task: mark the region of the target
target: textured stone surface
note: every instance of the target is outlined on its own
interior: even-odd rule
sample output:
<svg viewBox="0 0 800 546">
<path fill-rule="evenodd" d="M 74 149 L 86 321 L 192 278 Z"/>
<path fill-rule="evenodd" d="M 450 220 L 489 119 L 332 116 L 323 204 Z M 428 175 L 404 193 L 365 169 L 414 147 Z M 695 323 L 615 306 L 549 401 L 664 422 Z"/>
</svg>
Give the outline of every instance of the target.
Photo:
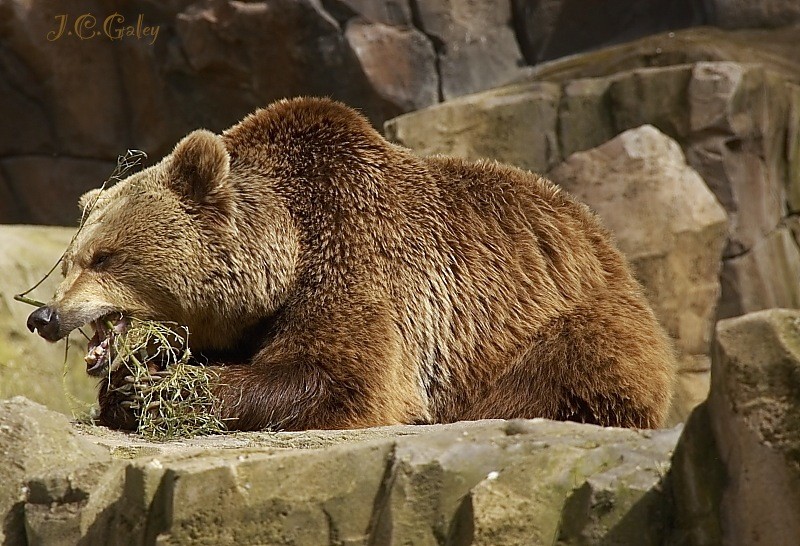
<svg viewBox="0 0 800 546">
<path fill-rule="evenodd" d="M 675 544 L 795 545 L 800 531 L 800 435 L 800 311 L 772 309 L 718 322 L 713 360 L 712 387 L 708 402 L 699 408 L 690 418 L 675 454 L 671 483 L 677 497 L 684 501 L 676 504 L 674 540 Z"/>
<path fill-rule="evenodd" d="M 787 92 L 789 104 L 787 115 L 787 141 L 786 145 L 787 177 L 787 203 L 790 213 L 797 214 L 800 210 L 800 85 L 787 84 L 785 88 Z"/>
<path fill-rule="evenodd" d="M 731 215 L 731 237 L 726 255 L 735 255 L 746 251 L 777 226 L 784 213 L 786 178 L 786 159 L 780 155 L 786 145 L 786 86 L 780 82 L 773 82 L 758 66 L 723 63 L 699 63 L 694 66 L 688 92 L 693 137 L 687 153 L 693 163 Z"/>
<path fill-rule="evenodd" d="M 409 0 L 323 0 L 323 4 L 327 10 L 339 20 L 346 20 L 355 16 L 360 16 L 369 21 L 388 25 L 409 27 L 413 24 L 413 16 Z"/>
<path fill-rule="evenodd" d="M 722 250 L 726 239 L 727 219 L 725 212 L 698 174 L 687 165 L 679 144 L 651 126 L 644 126 L 623 133 L 595 149 L 574 154 L 549 174 L 552 180 L 590 206 L 614 234 L 617 244 L 630 261 L 637 277 L 642 283 L 659 320 L 673 339 L 679 352 L 679 372 L 690 374 L 696 384 L 699 372 L 708 372 L 710 363 L 707 359 L 720 289 L 718 277 Z M 683 421 L 693 407 L 705 398 L 705 393 L 692 392 L 680 380 L 673 404 L 673 421 Z"/>
<path fill-rule="evenodd" d="M 601 51 L 530 67 L 524 65 L 565 53 L 575 53 L 665 29 L 705 22 L 714 25 L 716 15 L 751 20 L 750 25 L 792 22 L 788 1 L 775 1 L 750 9 L 740 2 L 689 0 L 616 0 L 599 4 L 568 0 L 519 1 L 429 0 L 266 0 L 251 2 L 228 0 L 134 0 L 121 4 L 104 0 L 87 0 L 67 10 L 56 0 L 10 0 L 0 4 L 0 117 L 9 120 L 8 129 L 0 132 L 0 223 L 75 224 L 71 210 L 57 204 L 74 202 L 80 193 L 96 185 L 107 175 L 117 156 L 130 147 L 145 150 L 155 162 L 189 131 L 201 126 L 218 132 L 274 99 L 297 94 L 330 95 L 360 109 L 378 126 L 391 117 L 436 102 L 497 86 L 528 74 L 557 81 L 614 74 L 625 70 L 719 60 L 757 63 L 800 75 L 795 28 L 722 32 L 713 28 L 691 29 L 646 38 Z M 148 35 L 112 41 L 103 36 L 77 40 L 73 24 L 82 13 L 96 17 L 94 30 L 100 29 L 106 17 L 119 11 L 128 23 L 159 28 L 155 41 Z M 47 35 L 57 27 L 56 15 L 66 13 L 72 34 L 48 42 Z M 652 118 L 622 128 L 648 122 L 675 136 Z M 587 127 L 573 116 L 575 130 Z M 602 143 L 591 140 L 583 149 Z"/>
<path fill-rule="evenodd" d="M 507 0 L 441 0 L 415 2 L 418 22 L 422 31 L 435 41 L 439 57 L 442 97 L 448 99 L 504 84 L 523 74 L 521 67 L 525 64 L 513 30 L 511 7 Z"/>
<path fill-rule="evenodd" d="M 532 64 L 609 45 L 623 42 L 658 32 L 703 24 L 708 21 L 701 0 L 609 0 L 602 2 L 587 2 L 580 0 L 512 0 L 521 46 L 528 62 Z"/>
<path fill-rule="evenodd" d="M 563 85 L 563 91 L 561 100 L 558 110 L 558 133 L 561 155 L 568 158 L 572 153 L 589 149 L 600 145 L 614 137 L 616 133 L 615 123 L 612 117 L 612 108 L 609 93 L 609 88 L 614 80 L 607 78 L 587 78 L 573 80 Z"/>
<path fill-rule="evenodd" d="M 709 400 L 712 426 L 728 479 L 721 496 L 721 524 L 724 541 L 729 544 L 792 544 L 800 534 L 800 446 L 800 311 L 768 310 L 718 323 L 712 378 L 712 393 Z"/>
<path fill-rule="evenodd" d="M 690 110 L 687 91 L 692 73 L 690 67 L 683 65 L 679 66 L 637 69 L 615 77 L 609 87 L 609 100 L 614 126 L 615 133 L 647 124 L 651 124 L 674 139 L 685 139 L 689 131 L 688 114 Z"/>
<path fill-rule="evenodd" d="M 75 229 L 26 226 L 0 226 L 0 399 L 19 395 L 23 395 L 52 409 L 67 413 L 71 411 L 84 412 L 89 404 L 96 399 L 95 381 L 86 376 L 83 358 L 86 352 L 86 341 L 77 334 L 73 334 L 68 361 L 64 363 L 64 343 L 50 344 L 26 330 L 26 320 L 33 307 L 13 300 L 13 296 L 31 287 L 45 275 L 66 248 Z M 60 278 L 60 270 L 57 271 L 30 296 L 46 301 L 53 294 Z M 76 213 L 78 207 L 70 206 Z"/>
<path fill-rule="evenodd" d="M 377 23 L 369 23 L 362 19 L 354 19 L 347 23 L 345 38 L 355 53 L 369 82 L 380 96 L 403 112 L 416 110 L 438 102 L 439 82 L 435 68 L 436 54 L 430 41 L 420 32 L 412 28 L 399 28 Z"/>
<path fill-rule="evenodd" d="M 665 478 L 679 429 L 643 432 L 546 421 L 486 421 L 448 425 L 293 433 L 248 433 L 155 445 L 126 435 L 84 425 L 78 433 L 39 406 L 15 398 L 0 415 L 0 431 L 15 419 L 40 422 L 41 429 L 53 420 L 62 427 L 60 434 L 75 438 L 75 446 L 58 444 L 67 461 L 82 456 L 87 465 L 38 467 L 34 473 L 12 475 L 0 485 L 1 492 L 14 491 L 28 502 L 16 508 L 24 520 L 30 544 L 312 544 L 518 544 L 537 537 L 548 543 L 583 544 L 610 541 L 625 544 L 656 544 L 666 538 L 671 502 Z M 21 519 L 13 520 L 10 529 L 20 531 Z M 624 537 L 639 537 L 639 542 L 619 542 Z"/>
<path fill-rule="evenodd" d="M 800 23 L 800 5 L 794 0 L 762 0 L 758 1 L 746 0 L 708 0 L 708 9 L 711 17 L 715 24 L 724 28 L 739 28 L 778 27 Z"/>
<path fill-rule="evenodd" d="M 766 236 L 746 253 L 726 260 L 721 279 L 723 289 L 730 297 L 721 301 L 718 313 L 719 317 L 733 317 L 746 313 L 775 307 L 800 308 L 800 253 L 797 242 L 788 227 L 781 227 Z"/>
<path fill-rule="evenodd" d="M 186 133 L 201 126 L 219 132 L 241 119 L 244 115 L 277 99 L 295 95 L 328 95 L 360 109 L 378 126 L 390 117 L 449 98 L 498 85 L 522 74 L 522 57 L 517 44 L 508 1 L 438 0 L 424 3 L 405 0 L 268 0 L 253 2 L 226 0 L 131 1 L 121 4 L 104 0 L 87 0 L 67 9 L 54 0 L 10 0 L 0 5 L 0 116 L 10 123 L 0 134 L 0 223 L 75 224 L 72 208 L 61 204 L 75 202 L 82 192 L 97 185 L 109 174 L 117 156 L 130 147 L 144 150 L 156 162 Z M 127 24 L 158 28 L 157 36 L 128 37 L 111 41 L 102 33 L 105 19 L 119 12 Z M 95 19 L 83 20 L 93 26 L 78 36 L 77 18 L 86 13 Z M 64 34 L 54 39 L 59 15 L 68 15 Z"/>
<path fill-rule="evenodd" d="M 26 544 L 24 503 L 39 492 L 36 487 L 32 490 L 30 481 L 36 476 L 56 468 L 60 470 L 62 478 L 48 483 L 54 495 L 73 505 L 82 496 L 71 484 L 71 472 L 82 467 L 108 463 L 111 459 L 108 450 L 78 435 L 64 416 L 49 410 L 22 397 L 16 397 L 9 400 L 0 400 L 0 452 L 3 456 L 3 463 L 0 468 L 0 544 L 8 545 Z"/>
<path fill-rule="evenodd" d="M 561 93 L 559 85 L 543 82 L 512 85 L 446 102 L 439 105 L 390 120 L 385 127 L 387 137 L 404 145 L 423 155 L 440 154 L 453 155 L 470 159 L 492 158 L 535 171 L 545 171 L 561 161 L 557 132 L 558 107 Z"/>
<path fill-rule="evenodd" d="M 526 79 L 565 82 L 576 79 L 607 76 L 640 68 L 656 68 L 703 62 L 734 62 L 744 64 L 758 64 L 766 69 L 778 72 L 795 81 L 800 80 L 800 60 L 795 53 L 800 39 L 796 25 L 782 28 L 726 31 L 711 27 L 694 28 L 658 34 L 613 46 L 540 64 L 530 68 Z"/>
</svg>

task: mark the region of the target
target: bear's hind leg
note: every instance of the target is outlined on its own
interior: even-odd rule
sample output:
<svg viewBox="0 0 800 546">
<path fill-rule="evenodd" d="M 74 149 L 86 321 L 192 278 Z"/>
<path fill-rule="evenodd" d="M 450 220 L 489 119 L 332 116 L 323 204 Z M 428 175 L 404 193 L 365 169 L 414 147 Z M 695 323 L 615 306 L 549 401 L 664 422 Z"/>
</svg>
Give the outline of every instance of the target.
<svg viewBox="0 0 800 546">
<path fill-rule="evenodd" d="M 532 341 L 530 351 L 508 369 L 471 409 L 467 418 L 527 418 L 540 417 L 610 426 L 641 428 L 655 428 L 662 425 L 668 410 L 674 374 L 674 355 L 650 308 L 636 297 L 624 296 L 615 302 L 599 302 L 594 306 L 574 309 L 569 315 L 556 318 L 543 328 Z"/>
</svg>

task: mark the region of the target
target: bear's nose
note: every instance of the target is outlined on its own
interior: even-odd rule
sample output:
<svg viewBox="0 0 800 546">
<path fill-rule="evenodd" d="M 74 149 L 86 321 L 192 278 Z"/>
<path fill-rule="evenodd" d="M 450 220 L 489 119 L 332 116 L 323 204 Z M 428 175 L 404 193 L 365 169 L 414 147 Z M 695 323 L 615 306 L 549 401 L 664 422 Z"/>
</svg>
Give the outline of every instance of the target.
<svg viewBox="0 0 800 546">
<path fill-rule="evenodd" d="M 32 332 L 36 329 L 40 336 L 49 341 L 56 341 L 60 338 L 58 337 L 59 325 L 59 319 L 58 312 L 50 307 L 46 306 L 42 306 L 31 313 L 27 320 L 27 327 Z"/>
</svg>

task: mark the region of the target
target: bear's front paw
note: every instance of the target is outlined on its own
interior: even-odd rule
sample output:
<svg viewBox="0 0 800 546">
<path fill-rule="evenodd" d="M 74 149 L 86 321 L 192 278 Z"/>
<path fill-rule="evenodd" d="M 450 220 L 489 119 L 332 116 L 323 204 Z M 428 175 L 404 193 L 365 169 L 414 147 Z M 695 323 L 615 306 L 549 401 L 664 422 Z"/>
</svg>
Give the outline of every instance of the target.
<svg viewBox="0 0 800 546">
<path fill-rule="evenodd" d="M 158 411 L 162 403 L 161 396 L 165 391 L 161 383 L 172 374 L 167 370 L 151 372 L 137 376 L 127 375 L 123 378 L 123 384 L 116 389 L 123 399 L 119 405 L 126 410 L 132 411 L 137 418 L 137 422 L 142 423 L 148 417 L 156 421 L 158 420 Z"/>
<path fill-rule="evenodd" d="M 158 410 L 161 404 L 161 390 L 159 386 L 169 375 L 169 371 L 155 371 L 131 375 L 130 370 L 122 367 L 111 374 L 109 378 L 103 381 L 100 387 L 99 403 L 100 407 L 99 419 L 100 423 L 111 428 L 126 430 L 139 430 L 142 424 L 158 419 Z"/>
<path fill-rule="evenodd" d="M 215 411 L 218 405 L 211 388 L 218 375 L 211 368 L 186 363 L 179 363 L 164 370 L 148 369 L 131 369 L 121 366 L 101 388 L 100 399 L 100 423 L 110 427 L 135 431 L 147 437 L 160 440 L 204 434 L 220 433 L 224 428 Z"/>
</svg>

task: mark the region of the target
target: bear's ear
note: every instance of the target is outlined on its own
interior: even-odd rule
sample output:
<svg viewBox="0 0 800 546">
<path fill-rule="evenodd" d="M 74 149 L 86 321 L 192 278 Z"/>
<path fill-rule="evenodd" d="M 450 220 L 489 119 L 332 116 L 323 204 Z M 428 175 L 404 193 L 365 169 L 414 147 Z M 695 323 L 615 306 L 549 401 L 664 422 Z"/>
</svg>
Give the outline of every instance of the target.
<svg viewBox="0 0 800 546">
<path fill-rule="evenodd" d="M 85 209 L 95 203 L 102 190 L 101 188 L 97 188 L 88 191 L 82 195 L 79 199 L 78 207 L 83 215 L 84 211 L 89 212 Z"/>
<path fill-rule="evenodd" d="M 178 143 L 173 151 L 168 169 L 168 178 L 167 183 L 181 198 L 198 203 L 206 202 L 211 194 L 218 188 L 229 173 L 229 156 L 221 137 L 207 130 L 196 130 L 188 135 Z"/>
</svg>

